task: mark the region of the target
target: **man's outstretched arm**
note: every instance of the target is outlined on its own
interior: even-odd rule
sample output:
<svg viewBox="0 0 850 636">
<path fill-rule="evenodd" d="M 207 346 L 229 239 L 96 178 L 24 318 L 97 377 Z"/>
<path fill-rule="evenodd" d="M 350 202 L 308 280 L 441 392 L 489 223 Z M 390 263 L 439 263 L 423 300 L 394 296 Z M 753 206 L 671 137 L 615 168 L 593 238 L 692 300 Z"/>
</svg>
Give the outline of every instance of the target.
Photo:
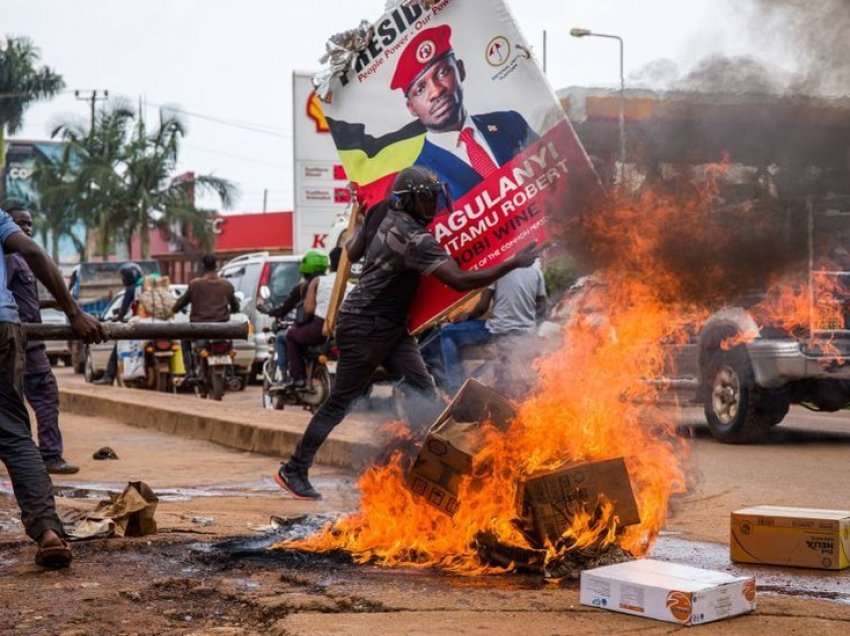
<svg viewBox="0 0 850 636">
<path fill-rule="evenodd" d="M 103 328 L 99 321 L 83 312 L 71 296 L 69 291 L 66 287 L 61 273 L 54 263 L 39 246 L 22 232 L 16 232 L 9 235 L 4 242 L 4 248 L 10 252 L 16 252 L 22 256 L 39 281 L 43 284 L 55 299 L 59 307 L 66 315 L 74 332 L 88 342 L 99 342 L 105 339 Z"/>
<path fill-rule="evenodd" d="M 515 255 L 500 264 L 493 267 L 479 270 L 469 271 L 462 270 L 453 259 L 448 259 L 435 269 L 433 273 L 436 278 L 458 291 L 469 291 L 488 286 L 515 269 L 532 265 L 538 256 L 536 243 L 531 243 Z"/>
</svg>

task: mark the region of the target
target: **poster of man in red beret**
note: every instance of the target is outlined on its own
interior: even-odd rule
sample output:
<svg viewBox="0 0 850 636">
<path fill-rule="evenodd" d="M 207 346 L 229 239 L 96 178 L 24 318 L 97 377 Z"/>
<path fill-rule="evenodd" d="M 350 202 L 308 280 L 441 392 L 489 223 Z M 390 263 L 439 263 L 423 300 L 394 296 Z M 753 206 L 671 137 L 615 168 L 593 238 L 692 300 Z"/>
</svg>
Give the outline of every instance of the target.
<svg viewBox="0 0 850 636">
<path fill-rule="evenodd" d="M 503 0 L 441 0 L 426 9 L 419 2 L 401 3 L 375 22 L 373 38 L 345 73 L 332 81 L 332 100 L 322 105 L 343 165 L 367 209 L 386 197 L 397 172 L 414 164 L 431 170 L 447 188 L 451 206 L 441 210 L 428 230 L 464 270 L 495 265 L 533 241 L 543 245 L 551 239 L 553 217 L 573 214 L 583 195 L 599 185 L 587 156 Z M 463 295 L 430 278 L 425 278 L 415 302 L 409 327 L 415 332 L 463 300 Z"/>
</svg>

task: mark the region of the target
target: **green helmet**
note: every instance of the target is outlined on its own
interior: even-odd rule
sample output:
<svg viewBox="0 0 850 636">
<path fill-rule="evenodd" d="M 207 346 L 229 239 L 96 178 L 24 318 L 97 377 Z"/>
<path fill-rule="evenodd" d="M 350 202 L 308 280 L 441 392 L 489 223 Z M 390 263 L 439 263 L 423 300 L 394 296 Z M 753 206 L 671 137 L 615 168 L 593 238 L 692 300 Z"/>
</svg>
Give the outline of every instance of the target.
<svg viewBox="0 0 850 636">
<path fill-rule="evenodd" d="M 301 262 L 299 268 L 300 273 L 305 276 L 312 276 L 325 273 L 329 266 L 329 260 L 328 256 L 321 252 L 311 250 L 306 253 Z"/>
</svg>

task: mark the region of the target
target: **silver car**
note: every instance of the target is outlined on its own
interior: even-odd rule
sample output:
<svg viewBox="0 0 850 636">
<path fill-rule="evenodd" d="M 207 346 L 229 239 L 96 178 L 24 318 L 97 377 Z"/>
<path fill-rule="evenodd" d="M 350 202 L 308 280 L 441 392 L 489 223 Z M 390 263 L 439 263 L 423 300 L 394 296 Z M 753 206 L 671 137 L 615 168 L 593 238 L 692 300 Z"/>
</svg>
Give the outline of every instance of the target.
<svg viewBox="0 0 850 636">
<path fill-rule="evenodd" d="M 272 256 L 267 252 L 259 252 L 238 257 L 228 262 L 221 268 L 219 275 L 232 283 L 237 293 L 241 293 L 244 299 L 242 309 L 253 327 L 253 340 L 255 340 L 256 354 L 252 368 L 251 380 L 260 375 L 263 365 L 269 354 L 268 335 L 263 330 L 272 326 L 272 319 L 257 310 L 256 303 L 261 287 L 268 286 L 270 295 L 266 302 L 272 306 L 281 304 L 301 278 L 299 267 L 303 255 Z"/>
<path fill-rule="evenodd" d="M 115 345 L 114 341 L 108 341 L 101 343 L 88 345 L 84 353 L 85 359 L 84 376 L 87 382 L 92 382 L 103 375 L 106 370 L 111 353 Z M 249 339 L 234 340 L 233 344 L 236 355 L 233 362 L 237 373 L 242 379 L 242 389 L 246 386 L 249 374 L 255 359 L 255 341 L 249 325 Z M 122 290 L 113 299 L 101 316 L 102 320 L 114 321 L 119 319 L 118 315 L 124 295 Z M 179 298 L 187 290 L 187 285 L 174 284 L 168 287 L 175 298 Z M 231 319 L 235 321 L 245 322 L 248 318 L 244 312 L 232 314 Z M 174 316 L 174 322 L 188 322 L 188 313 L 181 313 Z"/>
<path fill-rule="evenodd" d="M 64 366 L 68 367 L 71 366 L 71 355 L 68 341 L 45 341 L 46 353 L 50 362 L 51 366 L 55 366 L 59 360 L 63 361 Z M 41 319 L 43 324 L 64 325 L 68 323 L 66 315 L 61 311 L 57 309 L 41 309 Z"/>
</svg>

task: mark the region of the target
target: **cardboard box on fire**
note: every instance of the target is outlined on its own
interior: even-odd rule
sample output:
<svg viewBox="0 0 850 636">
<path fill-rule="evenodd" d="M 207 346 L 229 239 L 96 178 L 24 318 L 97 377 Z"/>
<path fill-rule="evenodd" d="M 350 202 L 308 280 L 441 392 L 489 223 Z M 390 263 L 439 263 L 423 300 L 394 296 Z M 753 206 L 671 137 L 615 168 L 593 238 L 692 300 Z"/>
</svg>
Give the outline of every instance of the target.
<svg viewBox="0 0 850 636">
<path fill-rule="evenodd" d="M 409 486 L 414 493 L 425 497 L 428 502 L 449 515 L 453 515 L 459 506 L 458 493 L 461 476 L 471 471 L 473 457 L 483 444 L 482 423 L 489 422 L 504 431 L 515 416 L 515 410 L 512 404 L 495 391 L 473 379 L 468 379 L 452 401 L 431 427 L 418 456 L 407 477 Z"/>
<path fill-rule="evenodd" d="M 757 506 L 734 511 L 731 516 L 730 556 L 732 561 L 837 570 L 847 568 L 850 562 L 850 510 L 829 510 L 771 506 Z"/>
<path fill-rule="evenodd" d="M 519 488 L 519 510 L 528 530 L 532 530 L 541 546 L 547 542 L 555 543 L 563 534 L 569 525 L 576 508 L 583 505 L 592 513 L 602 495 L 613 504 L 615 514 L 619 519 L 619 527 L 640 523 L 638 508 L 623 457 L 608 460 L 570 464 L 561 468 L 532 476 Z"/>
<path fill-rule="evenodd" d="M 685 625 L 695 625 L 719 620 L 753 611 L 756 606 L 756 587 L 754 577 L 736 577 L 731 575 L 678 564 L 648 559 L 640 559 L 581 572 L 580 591 L 580 603 L 593 607 Z"/>
</svg>

